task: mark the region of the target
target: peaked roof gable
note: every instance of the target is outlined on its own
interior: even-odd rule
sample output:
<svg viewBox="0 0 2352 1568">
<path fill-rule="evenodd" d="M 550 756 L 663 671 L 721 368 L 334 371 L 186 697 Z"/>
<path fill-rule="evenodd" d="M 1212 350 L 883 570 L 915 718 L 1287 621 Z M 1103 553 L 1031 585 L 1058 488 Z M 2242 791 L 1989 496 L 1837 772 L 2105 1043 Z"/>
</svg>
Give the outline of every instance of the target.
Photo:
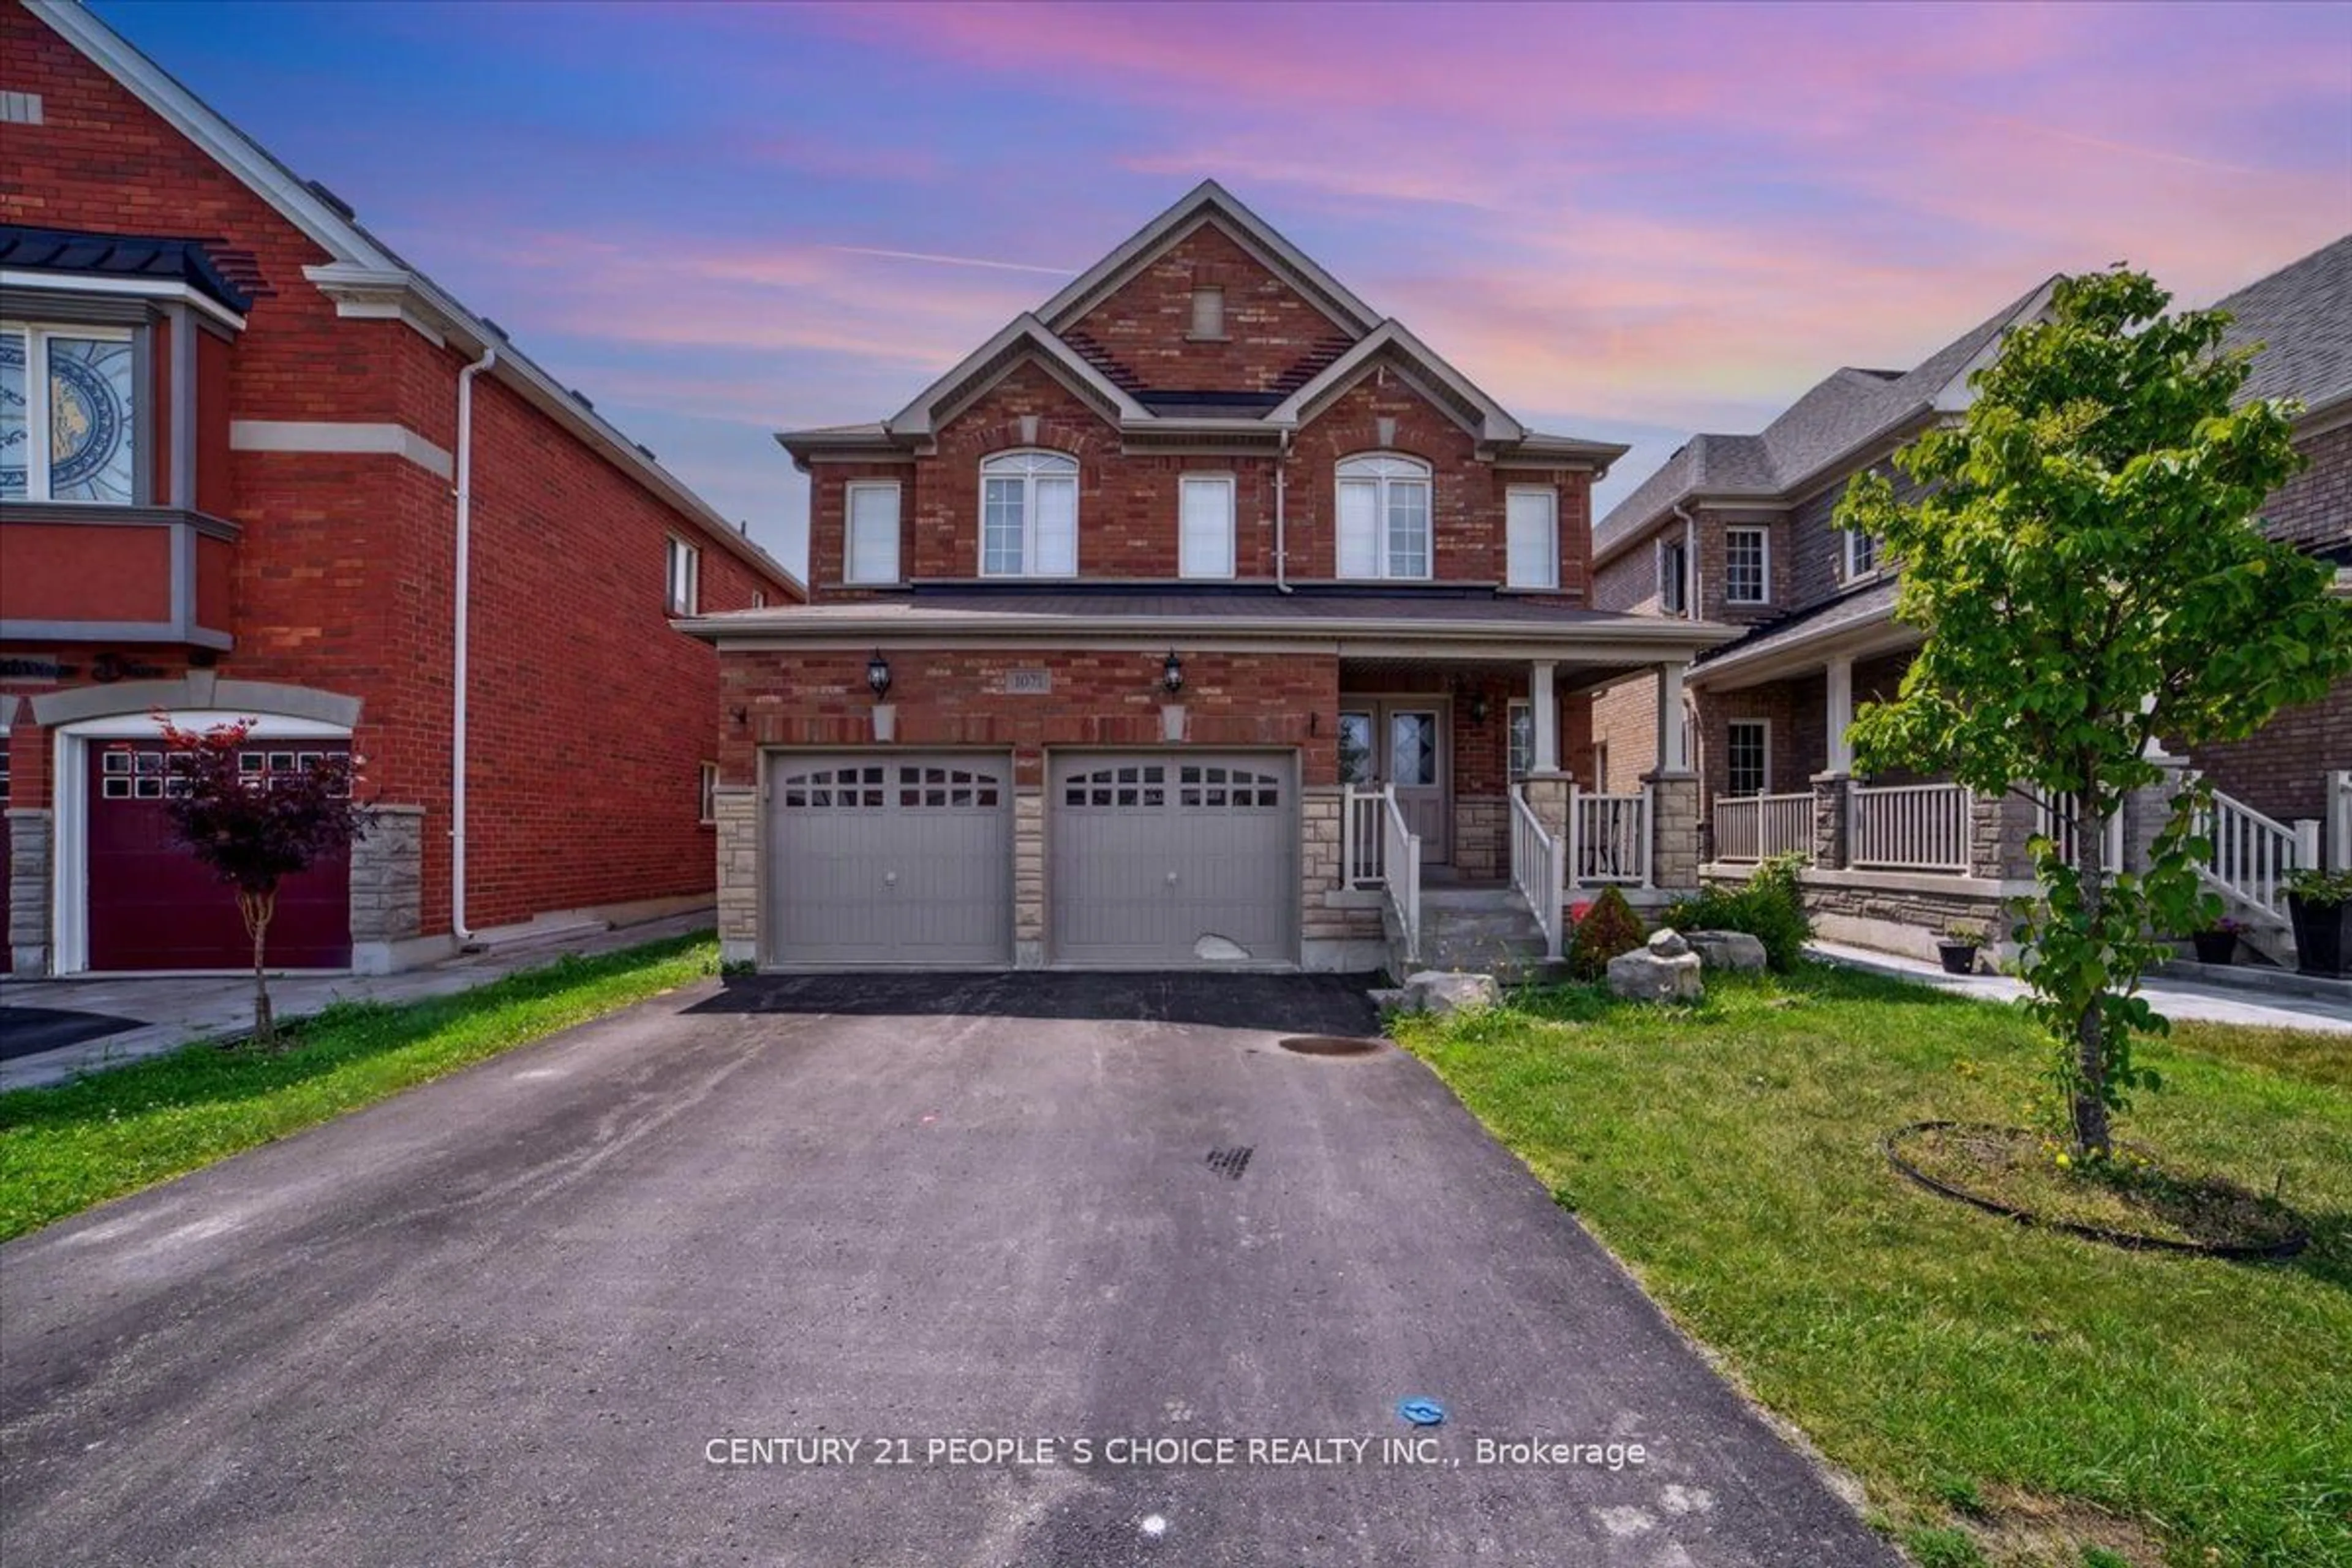
<svg viewBox="0 0 2352 1568">
<path fill-rule="evenodd" d="M 76 0 L 24 0 L 26 10 L 204 153 L 244 184 L 331 258 L 304 272 L 347 316 L 401 320 L 430 340 L 476 356 L 495 350 L 493 374 L 664 502 L 694 519 L 730 552 L 804 597 L 799 579 L 577 395 L 513 346 L 501 330 L 474 313 L 362 226 L 347 206 L 314 182 L 307 182 Z"/>
<path fill-rule="evenodd" d="M 1034 354 L 1081 397 L 1092 403 L 1112 421 L 1152 419 L 1150 411 L 1052 331 L 1034 314 L 1024 313 L 1010 322 L 953 368 L 929 384 L 883 426 L 890 436 L 931 437 L 960 404 L 1005 374 L 1024 357 Z"/>
<path fill-rule="evenodd" d="M 1370 332 L 1383 318 L 1213 179 L 1205 179 L 1048 300 L 1034 313 L 1055 331 L 1067 331 L 1100 302 L 1202 224 L 1211 222 L 1355 337 Z"/>
</svg>

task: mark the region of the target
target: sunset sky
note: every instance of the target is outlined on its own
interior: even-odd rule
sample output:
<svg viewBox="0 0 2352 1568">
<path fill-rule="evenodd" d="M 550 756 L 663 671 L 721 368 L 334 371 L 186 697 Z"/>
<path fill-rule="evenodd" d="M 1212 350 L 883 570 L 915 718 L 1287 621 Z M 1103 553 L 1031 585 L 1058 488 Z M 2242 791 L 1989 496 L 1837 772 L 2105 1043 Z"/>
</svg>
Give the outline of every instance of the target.
<svg viewBox="0 0 2352 1568">
<path fill-rule="evenodd" d="M 804 490 L 772 431 L 879 417 L 1204 176 L 1215 176 L 1374 306 L 1396 316 L 1530 424 L 1636 446 L 1600 493 L 1603 510 L 1694 429 L 1749 430 L 1837 364 L 1906 366 L 2050 273 L 2128 259 L 2201 304 L 2352 229 L 2352 5 L 1419 7 L 362 4 L 177 5 L 96 0 L 107 20 L 304 175 L 326 182 L 384 239 L 483 312 L 791 563 L 800 562 Z"/>
</svg>

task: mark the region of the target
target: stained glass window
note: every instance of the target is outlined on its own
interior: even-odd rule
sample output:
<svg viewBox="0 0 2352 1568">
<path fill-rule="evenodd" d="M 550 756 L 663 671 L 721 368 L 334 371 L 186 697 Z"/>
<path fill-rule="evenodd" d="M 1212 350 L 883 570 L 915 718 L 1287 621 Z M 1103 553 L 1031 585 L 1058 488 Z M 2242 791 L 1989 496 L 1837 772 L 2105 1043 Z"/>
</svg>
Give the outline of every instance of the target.
<svg viewBox="0 0 2352 1568">
<path fill-rule="evenodd" d="M 138 396 L 133 344 L 129 335 L 102 329 L 13 326 L 0 331 L 0 495 L 10 499 L 127 504 L 134 501 L 135 426 Z"/>
</svg>

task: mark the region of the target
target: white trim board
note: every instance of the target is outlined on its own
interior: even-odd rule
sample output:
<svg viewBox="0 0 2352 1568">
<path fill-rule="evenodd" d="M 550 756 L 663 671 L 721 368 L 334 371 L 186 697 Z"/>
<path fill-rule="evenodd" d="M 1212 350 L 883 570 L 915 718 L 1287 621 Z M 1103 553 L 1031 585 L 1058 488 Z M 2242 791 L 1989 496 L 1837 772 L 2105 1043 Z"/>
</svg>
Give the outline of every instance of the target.
<svg viewBox="0 0 2352 1568">
<path fill-rule="evenodd" d="M 454 458 L 447 450 L 404 426 L 395 423 L 249 420 L 231 420 L 230 447 L 236 450 L 272 453 L 365 454 L 397 456 L 446 481 L 454 477 Z"/>
</svg>

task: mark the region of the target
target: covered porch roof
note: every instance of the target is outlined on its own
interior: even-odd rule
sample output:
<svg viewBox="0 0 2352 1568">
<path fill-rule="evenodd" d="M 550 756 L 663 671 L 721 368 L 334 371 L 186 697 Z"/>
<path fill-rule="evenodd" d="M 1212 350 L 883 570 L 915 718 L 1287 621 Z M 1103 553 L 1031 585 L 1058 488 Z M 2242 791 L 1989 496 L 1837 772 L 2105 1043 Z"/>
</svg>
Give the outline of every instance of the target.
<svg viewBox="0 0 2352 1568">
<path fill-rule="evenodd" d="M 1739 635 L 1738 628 L 1718 624 L 1588 610 L 1540 603 L 1485 589 L 1390 591 L 1307 588 L 1286 594 L 1269 586 L 1212 588 L 1182 584 L 1142 584 L 1122 588 L 947 587 L 874 599 L 742 611 L 679 620 L 677 629 L 727 649 L 878 644 L 946 646 L 986 641 L 1051 647 L 1179 643 L 1192 647 L 1274 646 L 1360 660 L 1404 657 L 1478 661 L 1546 660 L 1616 668 L 1685 662 Z"/>
</svg>

